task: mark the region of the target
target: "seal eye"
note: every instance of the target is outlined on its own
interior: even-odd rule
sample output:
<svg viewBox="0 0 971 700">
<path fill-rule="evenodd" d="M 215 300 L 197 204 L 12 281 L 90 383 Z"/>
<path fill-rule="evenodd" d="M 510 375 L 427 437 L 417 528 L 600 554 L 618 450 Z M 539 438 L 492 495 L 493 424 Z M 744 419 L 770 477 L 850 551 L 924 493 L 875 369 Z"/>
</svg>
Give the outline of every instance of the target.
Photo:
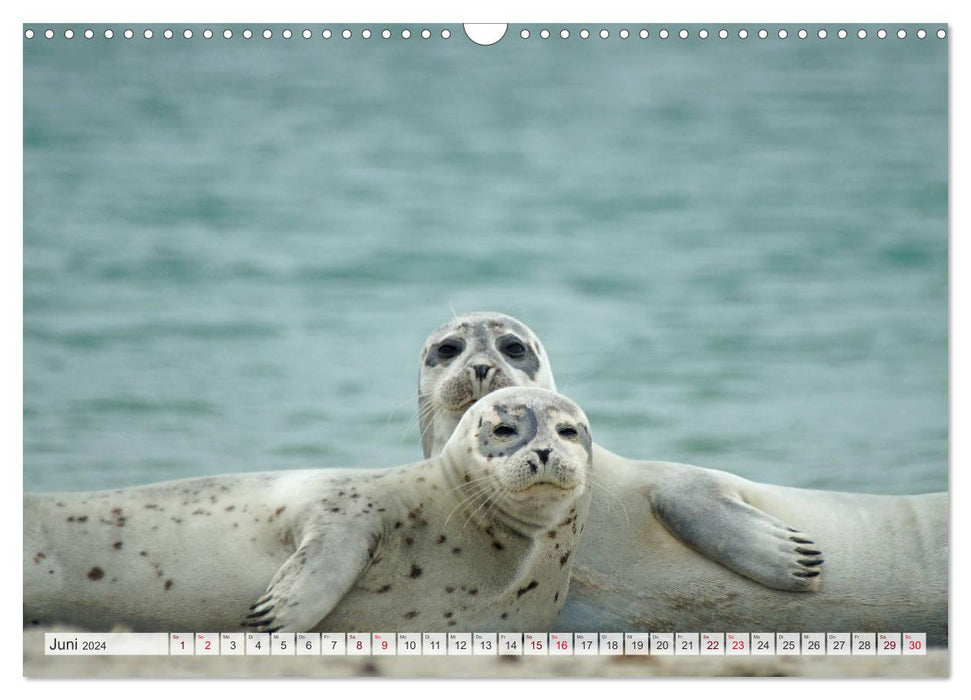
<svg viewBox="0 0 971 700">
<path fill-rule="evenodd" d="M 504 438 L 513 437 L 519 433 L 515 427 L 504 424 L 501 424 L 493 429 L 493 434 L 497 437 Z"/>
<path fill-rule="evenodd" d="M 450 359 L 455 357 L 462 352 L 462 348 L 456 343 L 452 341 L 445 341 L 438 346 L 437 351 L 438 356 L 443 359 Z"/>
<path fill-rule="evenodd" d="M 579 433 L 574 427 L 568 426 L 561 426 L 557 431 L 560 436 L 565 439 L 570 440 L 575 440 L 579 437 Z"/>
<path fill-rule="evenodd" d="M 511 358 L 516 359 L 523 358 L 526 354 L 526 347 L 519 341 L 514 339 L 509 341 L 503 346 L 502 351 Z"/>
</svg>

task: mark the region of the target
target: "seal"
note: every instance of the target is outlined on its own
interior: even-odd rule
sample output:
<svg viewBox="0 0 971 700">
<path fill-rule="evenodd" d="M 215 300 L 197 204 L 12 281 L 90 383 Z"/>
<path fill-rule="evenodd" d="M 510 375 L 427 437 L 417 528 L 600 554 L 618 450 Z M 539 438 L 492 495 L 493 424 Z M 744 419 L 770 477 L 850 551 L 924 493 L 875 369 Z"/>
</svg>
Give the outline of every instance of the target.
<svg viewBox="0 0 971 700">
<path fill-rule="evenodd" d="M 571 593 L 556 628 L 561 631 L 639 630 L 832 631 L 882 631 L 901 629 L 927 633 L 930 644 L 947 644 L 948 494 L 888 496 L 807 490 L 752 482 L 726 472 L 669 462 L 628 460 L 594 444 L 591 515 L 574 566 Z M 449 436 L 439 433 L 458 421 L 462 386 L 470 398 L 485 395 L 492 387 L 517 384 L 552 387 L 552 371 L 537 337 L 520 321 L 499 313 L 475 313 L 456 318 L 431 333 L 420 354 L 419 416 L 426 456 Z M 505 348 L 517 341 L 534 360 L 532 378 L 510 362 Z"/>
<path fill-rule="evenodd" d="M 110 491 L 27 495 L 24 499 L 24 624 L 67 623 L 99 631 L 122 624 L 136 631 L 206 630 L 311 631 L 446 631 L 551 629 L 565 600 L 570 572 L 588 508 L 592 445 L 588 420 L 574 402 L 541 388 L 511 387 L 492 393 L 467 411 L 438 456 L 412 465 L 382 470 L 305 470 L 206 477 Z"/>
<path fill-rule="evenodd" d="M 427 340 L 420 356 L 421 370 L 419 374 L 418 406 L 421 440 L 425 457 L 439 453 L 467 409 L 480 398 L 497 389 L 510 386 L 537 386 L 557 392 L 549 361 L 541 343 L 529 328 L 512 317 L 491 313 L 471 313 L 441 327 Z"/>
<path fill-rule="evenodd" d="M 430 458 L 446 442 L 468 406 L 495 389 L 514 385 L 537 386 L 556 391 L 553 375 L 547 355 L 537 336 L 524 323 L 500 313 L 478 312 L 456 318 L 432 332 L 419 355 L 419 422 L 425 456 Z M 698 472 L 690 484 L 665 478 L 653 480 L 649 496 L 654 510 L 667 528 L 686 543 L 732 570 L 770 587 L 794 591 L 812 591 L 818 588 L 822 559 L 809 536 L 742 502 L 732 491 L 723 488 L 714 473 Z M 608 478 L 606 474 L 623 473 L 633 464 L 597 446 L 594 459 L 606 467 L 598 482 Z M 613 479 L 603 484 L 609 493 L 616 491 Z M 705 512 L 706 518 L 694 517 Z"/>
</svg>

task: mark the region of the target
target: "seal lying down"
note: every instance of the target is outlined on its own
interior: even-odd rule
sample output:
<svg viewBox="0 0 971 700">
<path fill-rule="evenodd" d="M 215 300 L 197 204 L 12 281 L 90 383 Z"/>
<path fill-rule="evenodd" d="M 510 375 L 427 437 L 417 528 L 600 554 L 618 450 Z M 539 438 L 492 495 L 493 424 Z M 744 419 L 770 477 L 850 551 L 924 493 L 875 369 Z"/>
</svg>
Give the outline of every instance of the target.
<svg viewBox="0 0 971 700">
<path fill-rule="evenodd" d="M 948 644 L 948 493 L 895 496 L 809 490 L 753 482 L 726 472 L 675 463 L 626 459 L 594 444 L 590 514 L 574 567 L 569 599 L 554 629 L 566 632 L 626 631 L 847 632 L 925 632 L 930 645 Z M 432 333 L 420 353 L 419 415 L 426 457 L 436 454 L 471 403 L 501 386 L 536 386 L 555 389 L 550 363 L 537 336 L 518 320 L 498 313 L 474 313 L 455 318 Z M 625 356 L 615 348 L 619 362 Z"/>
<path fill-rule="evenodd" d="M 197 478 L 111 491 L 26 495 L 24 499 L 24 624 L 63 623 L 104 631 L 122 623 L 136 631 L 208 630 L 309 631 L 511 631 L 551 629 L 566 598 L 571 567 L 588 508 L 592 441 L 584 413 L 568 399 L 544 389 L 515 387 L 495 392 L 469 409 L 439 456 L 415 464 L 383 470 L 304 470 Z"/>
</svg>

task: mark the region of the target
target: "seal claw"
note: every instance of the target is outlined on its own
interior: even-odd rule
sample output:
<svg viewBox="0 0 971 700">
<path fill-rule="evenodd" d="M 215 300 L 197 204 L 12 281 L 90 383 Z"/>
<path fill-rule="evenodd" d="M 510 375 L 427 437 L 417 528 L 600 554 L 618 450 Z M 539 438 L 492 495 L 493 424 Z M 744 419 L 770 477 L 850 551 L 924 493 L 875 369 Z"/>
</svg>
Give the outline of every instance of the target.
<svg viewBox="0 0 971 700">
<path fill-rule="evenodd" d="M 813 578 L 819 576 L 821 572 L 819 571 L 798 571 L 793 573 L 794 576 L 802 578 Z"/>
</svg>

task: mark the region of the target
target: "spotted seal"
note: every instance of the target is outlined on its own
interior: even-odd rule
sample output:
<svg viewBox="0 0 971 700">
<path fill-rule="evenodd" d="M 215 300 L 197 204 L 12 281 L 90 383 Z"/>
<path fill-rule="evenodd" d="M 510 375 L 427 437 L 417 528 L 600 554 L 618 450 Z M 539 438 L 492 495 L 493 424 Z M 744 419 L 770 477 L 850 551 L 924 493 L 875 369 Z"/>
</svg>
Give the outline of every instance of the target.
<svg viewBox="0 0 971 700">
<path fill-rule="evenodd" d="M 408 466 L 379 470 L 309 470 L 215 476 L 110 491 L 26 495 L 24 499 L 24 624 L 60 622 L 102 631 L 121 623 L 135 630 L 444 631 L 550 629 L 564 603 L 573 561 L 588 508 L 592 441 L 584 412 L 566 398 L 541 388 L 510 387 L 490 394 L 466 412 L 438 456 Z"/>
</svg>

